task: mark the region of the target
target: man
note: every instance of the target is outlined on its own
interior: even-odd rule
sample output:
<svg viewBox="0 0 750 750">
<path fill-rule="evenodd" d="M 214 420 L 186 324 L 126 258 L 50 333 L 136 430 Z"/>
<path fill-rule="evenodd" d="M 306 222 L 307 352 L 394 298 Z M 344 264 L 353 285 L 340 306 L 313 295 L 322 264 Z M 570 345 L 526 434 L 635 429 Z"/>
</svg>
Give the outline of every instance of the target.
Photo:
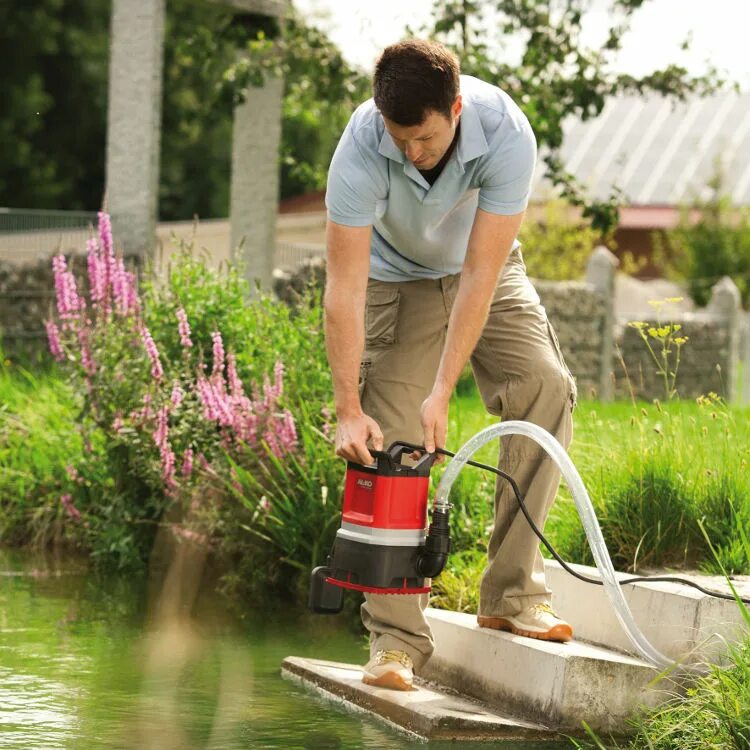
<svg viewBox="0 0 750 750">
<path fill-rule="evenodd" d="M 495 86 L 460 74 L 457 58 L 439 43 L 414 39 L 387 47 L 376 64 L 372 98 L 358 107 L 345 129 L 331 162 L 326 193 L 328 273 L 325 297 L 326 339 L 334 386 L 337 419 L 336 452 L 340 457 L 366 464 L 373 462 L 367 443 L 378 450 L 396 439 L 423 444 L 430 453 L 445 444 L 449 398 L 469 358 L 487 411 L 502 418 L 528 420 L 548 429 L 567 448 L 572 438 L 572 416 L 577 390 L 538 296 L 529 281 L 516 238 L 527 205 L 536 157 L 536 141 L 526 117 L 507 95 Z M 498 479 L 495 501 L 495 522 L 480 590 L 479 625 L 537 638 L 566 641 L 573 630 L 552 611 L 538 544 L 505 480 Z M 424 613 L 428 595 L 366 595 L 361 609 L 363 621 L 370 634 L 371 658 L 364 670 L 365 683 L 399 689 L 410 689 L 414 670 L 424 665 L 435 647 Z M 559 487 L 559 471 L 542 450 L 525 437 L 503 438 L 499 466 L 515 478 L 537 523 L 542 526 Z"/>
</svg>

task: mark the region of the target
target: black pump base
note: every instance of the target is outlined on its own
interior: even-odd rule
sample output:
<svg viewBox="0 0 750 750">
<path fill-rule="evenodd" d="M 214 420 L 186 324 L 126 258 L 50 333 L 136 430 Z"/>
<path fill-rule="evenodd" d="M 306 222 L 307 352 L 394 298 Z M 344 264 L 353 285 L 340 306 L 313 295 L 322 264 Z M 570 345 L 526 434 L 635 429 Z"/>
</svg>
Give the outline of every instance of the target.
<svg viewBox="0 0 750 750">
<path fill-rule="evenodd" d="M 332 569 L 326 566 L 319 566 L 314 568 L 311 575 L 308 606 L 311 612 L 318 614 L 337 614 L 342 611 L 344 592 L 342 588 L 329 583 L 325 580 L 332 575 Z"/>
</svg>

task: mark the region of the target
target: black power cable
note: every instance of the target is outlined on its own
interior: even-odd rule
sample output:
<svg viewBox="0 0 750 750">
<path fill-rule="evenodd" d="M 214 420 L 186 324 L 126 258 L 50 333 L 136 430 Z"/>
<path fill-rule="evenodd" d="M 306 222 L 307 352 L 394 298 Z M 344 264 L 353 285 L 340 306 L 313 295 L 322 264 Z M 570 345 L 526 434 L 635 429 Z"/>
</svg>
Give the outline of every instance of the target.
<svg viewBox="0 0 750 750">
<path fill-rule="evenodd" d="M 509 482 L 522 512 L 536 535 L 555 559 L 568 573 L 585 582 L 603 586 L 603 581 L 586 576 L 575 571 L 563 560 L 535 523 L 526 506 L 516 482 L 511 476 L 495 467 L 470 460 L 465 463 L 486 470 L 501 476 Z M 644 577 L 632 577 L 619 581 L 620 585 L 629 583 L 644 582 L 660 582 L 677 583 L 690 586 L 709 596 L 736 601 L 736 596 L 708 590 L 691 580 L 668 576 L 646 576 Z M 398 443 L 410 449 L 422 452 L 427 452 L 423 446 L 400 442 Z M 444 449 L 436 448 L 436 452 L 453 458 L 456 454 Z M 750 598 L 738 597 L 742 602 L 750 604 Z"/>
</svg>

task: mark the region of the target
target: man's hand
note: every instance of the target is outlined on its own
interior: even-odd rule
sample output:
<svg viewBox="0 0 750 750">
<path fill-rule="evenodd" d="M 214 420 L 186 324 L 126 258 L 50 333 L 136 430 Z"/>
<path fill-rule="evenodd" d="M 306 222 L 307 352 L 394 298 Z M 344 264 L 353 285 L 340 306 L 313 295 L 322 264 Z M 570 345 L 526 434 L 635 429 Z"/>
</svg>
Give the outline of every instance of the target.
<svg viewBox="0 0 750 750">
<path fill-rule="evenodd" d="M 429 397 L 422 403 L 420 413 L 423 432 L 423 443 L 428 453 L 434 453 L 436 448 L 444 448 L 447 432 L 449 397 L 433 390 Z M 438 456 L 436 463 L 441 461 L 442 457 Z"/>
<path fill-rule="evenodd" d="M 368 440 L 372 439 L 373 449 L 378 450 L 383 450 L 383 435 L 377 423 L 371 418 L 363 413 L 353 416 L 347 416 L 339 419 L 337 423 L 335 442 L 337 456 L 365 465 L 373 464 L 374 460 L 367 447 Z"/>
</svg>

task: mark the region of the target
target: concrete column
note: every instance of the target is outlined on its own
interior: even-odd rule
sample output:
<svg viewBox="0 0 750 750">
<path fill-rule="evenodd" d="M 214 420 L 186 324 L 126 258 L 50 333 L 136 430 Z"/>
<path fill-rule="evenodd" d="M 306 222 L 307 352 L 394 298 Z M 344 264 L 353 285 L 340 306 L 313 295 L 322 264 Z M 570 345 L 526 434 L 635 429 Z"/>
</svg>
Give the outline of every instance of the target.
<svg viewBox="0 0 750 750">
<path fill-rule="evenodd" d="M 729 276 L 725 276 L 712 287 L 710 300 L 707 307 L 707 311 L 725 322 L 728 334 L 727 356 L 722 366 L 721 377 L 726 389 L 725 397 L 727 401 L 733 403 L 737 401 L 742 394 L 738 386 L 737 379 L 741 340 L 740 339 L 743 321 L 741 299 L 741 295 L 736 285 Z"/>
<path fill-rule="evenodd" d="M 742 392 L 741 405 L 745 406 L 750 404 L 750 313 L 743 313 L 741 317 L 742 324 L 741 329 L 742 353 L 741 351 L 742 371 Z"/>
<path fill-rule="evenodd" d="M 159 168 L 165 0 L 113 0 L 111 22 L 107 145 L 106 152 L 106 209 L 111 213 L 115 243 L 127 255 L 152 256 L 155 248 Z"/>
<path fill-rule="evenodd" d="M 281 114 L 283 87 L 283 79 L 268 76 L 262 88 L 250 87 L 245 102 L 235 109 L 234 120 L 230 198 L 231 240 L 232 257 L 242 257 L 246 275 L 252 283 L 258 282 L 265 287 L 270 287 L 274 265 L 276 220 L 278 205 L 279 175 L 279 147 L 281 136 Z"/>
<path fill-rule="evenodd" d="M 604 401 L 612 401 L 614 397 L 613 365 L 614 351 L 615 307 L 615 277 L 619 261 L 613 253 L 603 246 L 597 246 L 589 259 L 587 266 L 586 280 L 601 296 L 604 302 L 605 311 L 601 324 L 601 354 L 599 380 L 599 400 Z"/>
</svg>

